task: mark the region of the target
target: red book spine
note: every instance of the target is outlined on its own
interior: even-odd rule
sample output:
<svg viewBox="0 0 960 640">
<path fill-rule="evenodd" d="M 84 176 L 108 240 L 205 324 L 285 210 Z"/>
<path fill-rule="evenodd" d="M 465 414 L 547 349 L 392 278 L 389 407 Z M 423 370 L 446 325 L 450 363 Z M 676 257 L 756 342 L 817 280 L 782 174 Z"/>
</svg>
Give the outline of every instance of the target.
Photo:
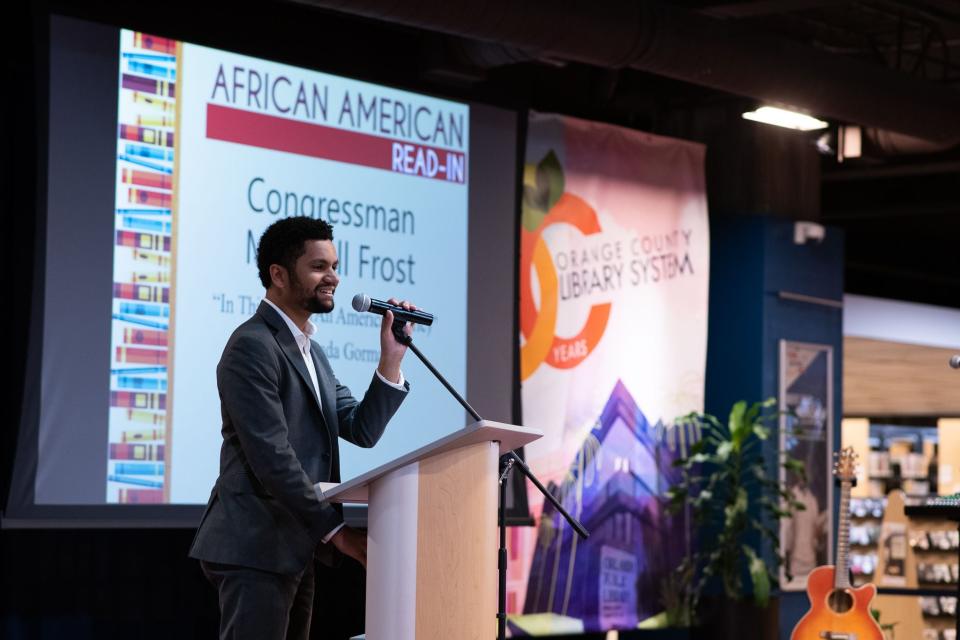
<svg viewBox="0 0 960 640">
<path fill-rule="evenodd" d="M 115 298 L 129 299 L 144 302 L 156 302 L 169 303 L 169 288 L 165 287 L 142 284 L 124 283 L 115 283 L 113 294 Z"/>
<path fill-rule="evenodd" d="M 152 188 L 170 190 L 172 187 L 172 179 L 171 175 L 135 169 L 122 168 L 122 180 L 124 183 L 137 185 Z"/>
<path fill-rule="evenodd" d="M 121 488 L 119 491 L 119 503 L 124 504 L 159 504 L 163 502 L 163 489 L 129 489 Z"/>
<path fill-rule="evenodd" d="M 176 53 L 176 47 L 177 41 L 140 32 L 134 33 L 134 46 L 140 48 L 160 53 L 168 54 L 172 55 Z"/>
<path fill-rule="evenodd" d="M 136 409 L 165 410 L 166 406 L 166 394 L 160 393 L 137 391 L 111 391 L 110 396 L 111 406 L 129 409 Z"/>
<path fill-rule="evenodd" d="M 169 252 L 170 248 L 170 237 L 135 231 L 126 231 L 118 230 L 116 233 L 116 244 L 120 246 L 149 250 L 160 250 Z"/>
<path fill-rule="evenodd" d="M 152 365 L 167 365 L 167 349 L 151 349 L 134 347 L 118 346 L 116 348 L 115 361 L 122 363 Z M 144 408 L 138 406 L 134 408 Z"/>
<path fill-rule="evenodd" d="M 156 346 L 167 346 L 167 333 L 162 331 L 134 328 L 124 328 L 123 337 L 125 343 L 130 344 Z"/>
<path fill-rule="evenodd" d="M 166 147 L 173 147 L 174 141 L 174 136 L 173 132 L 165 132 L 149 127 L 145 127 L 134 125 L 121 124 L 119 127 L 119 137 L 124 139 Z"/>
<path fill-rule="evenodd" d="M 154 206 L 164 208 L 171 208 L 171 196 L 170 194 L 153 191 L 145 189 L 140 189 L 132 188 L 128 190 L 128 198 L 131 203 L 150 206 Z"/>
</svg>

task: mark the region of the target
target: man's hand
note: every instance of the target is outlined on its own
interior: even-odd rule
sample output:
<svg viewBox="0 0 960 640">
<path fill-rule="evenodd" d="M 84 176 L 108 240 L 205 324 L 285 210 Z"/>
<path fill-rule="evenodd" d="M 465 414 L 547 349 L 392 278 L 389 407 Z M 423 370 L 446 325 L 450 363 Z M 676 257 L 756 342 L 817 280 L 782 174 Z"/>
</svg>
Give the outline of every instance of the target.
<svg viewBox="0 0 960 640">
<path fill-rule="evenodd" d="M 383 377 L 393 382 L 398 383 L 400 379 L 400 364 L 406 351 L 407 347 L 397 341 L 392 332 L 394 317 L 392 311 L 387 311 L 383 316 L 380 333 L 381 353 L 378 370 Z M 387 302 L 395 306 L 399 306 L 409 311 L 417 310 L 416 306 L 407 301 L 399 301 L 391 297 Z M 412 326 L 409 322 L 403 329 L 408 336 L 412 334 Z"/>
<path fill-rule="evenodd" d="M 345 525 L 332 537 L 329 543 L 334 545 L 340 552 L 358 561 L 365 569 L 367 562 L 367 539 L 366 534 Z"/>
</svg>

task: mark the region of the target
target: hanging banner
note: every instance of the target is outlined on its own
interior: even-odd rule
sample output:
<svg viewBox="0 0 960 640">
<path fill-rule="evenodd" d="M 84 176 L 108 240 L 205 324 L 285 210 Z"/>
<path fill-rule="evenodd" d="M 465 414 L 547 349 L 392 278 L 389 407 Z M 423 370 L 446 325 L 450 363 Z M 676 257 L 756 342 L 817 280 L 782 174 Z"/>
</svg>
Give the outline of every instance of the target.
<svg viewBox="0 0 960 640">
<path fill-rule="evenodd" d="M 673 427 L 674 417 L 703 408 L 707 328 L 709 236 L 701 145 L 556 115 L 533 114 L 530 118 L 523 193 L 520 282 L 521 376 L 524 425 L 542 429 L 546 436 L 526 448 L 527 463 L 592 534 L 582 541 L 534 488 L 528 496 L 537 527 L 512 529 L 508 583 L 509 624 L 514 636 L 630 628 L 663 610 L 662 581 L 688 551 L 687 527 L 681 516 L 667 516 L 661 497 L 677 476 L 672 464 L 696 435 Z"/>
</svg>

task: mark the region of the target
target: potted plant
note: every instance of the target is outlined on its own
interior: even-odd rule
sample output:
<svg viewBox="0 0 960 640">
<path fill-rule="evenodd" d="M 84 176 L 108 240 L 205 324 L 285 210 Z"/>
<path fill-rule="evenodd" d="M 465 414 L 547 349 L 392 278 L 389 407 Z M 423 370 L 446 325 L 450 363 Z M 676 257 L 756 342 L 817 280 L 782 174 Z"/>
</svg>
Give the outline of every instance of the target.
<svg viewBox="0 0 960 640">
<path fill-rule="evenodd" d="M 681 473 L 678 482 L 668 490 L 669 510 L 674 513 L 687 512 L 700 536 L 696 547 L 678 567 L 664 595 L 669 623 L 681 626 L 710 621 L 726 626 L 740 624 L 743 617 L 750 626 L 746 637 L 758 637 L 756 613 L 739 612 L 750 593 L 755 608 L 766 609 L 782 558 L 779 548 L 778 520 L 804 508 L 770 471 L 762 446 L 772 433 L 771 423 L 780 415 L 773 407 L 775 399 L 749 404 L 745 400 L 734 403 L 726 425 L 710 414 L 692 413 L 678 419 L 678 423 L 698 428 L 701 437 L 690 449 L 689 455 L 676 461 Z M 714 615 L 714 621 L 704 619 L 701 600 L 705 589 L 713 579 L 719 583 L 726 601 Z M 800 461 L 778 455 L 778 464 L 803 478 L 804 470 Z M 770 546 L 774 560 L 773 566 L 766 564 L 762 548 L 766 543 Z"/>
</svg>

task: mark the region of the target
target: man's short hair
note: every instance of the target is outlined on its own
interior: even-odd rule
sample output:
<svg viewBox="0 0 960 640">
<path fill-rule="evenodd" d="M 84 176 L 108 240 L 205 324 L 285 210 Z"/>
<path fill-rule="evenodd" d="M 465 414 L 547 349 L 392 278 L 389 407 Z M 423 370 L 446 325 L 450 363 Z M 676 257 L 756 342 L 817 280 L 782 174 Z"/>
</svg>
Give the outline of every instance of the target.
<svg viewBox="0 0 960 640">
<path fill-rule="evenodd" d="M 302 216 L 281 219 L 268 227 L 260 238 L 257 250 L 257 263 L 260 281 L 267 290 L 272 282 L 269 270 L 271 264 L 276 264 L 283 266 L 289 274 L 293 274 L 296 262 L 306 251 L 305 242 L 315 240 L 333 240 L 332 226 L 324 220 Z"/>
</svg>

